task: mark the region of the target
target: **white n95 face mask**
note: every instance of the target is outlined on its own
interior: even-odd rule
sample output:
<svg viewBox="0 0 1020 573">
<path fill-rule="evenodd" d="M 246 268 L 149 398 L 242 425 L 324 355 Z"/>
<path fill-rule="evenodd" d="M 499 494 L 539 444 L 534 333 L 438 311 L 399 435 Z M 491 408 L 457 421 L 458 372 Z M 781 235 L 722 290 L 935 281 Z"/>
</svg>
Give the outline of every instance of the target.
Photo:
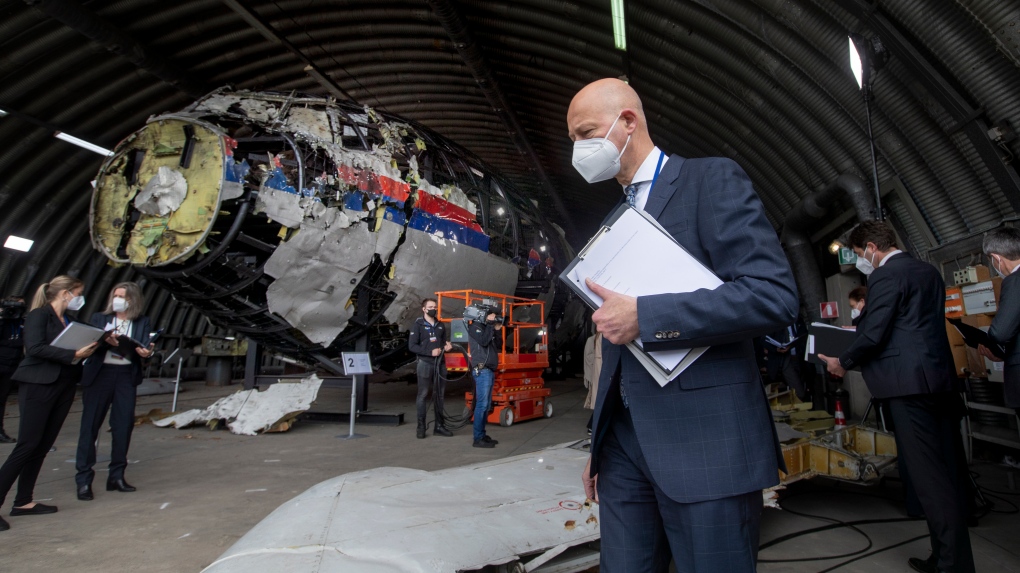
<svg viewBox="0 0 1020 573">
<path fill-rule="evenodd" d="M 620 171 L 620 160 L 632 136 L 628 136 L 622 151 L 618 150 L 608 138 L 621 116 L 619 114 L 611 126 L 605 137 L 575 141 L 572 156 L 572 165 L 588 183 L 594 183 L 610 179 Z"/>
<path fill-rule="evenodd" d="M 85 299 L 83 295 L 79 295 L 74 297 L 69 301 L 67 306 L 68 310 L 75 311 L 79 310 L 83 307 L 85 303 Z"/>
<path fill-rule="evenodd" d="M 858 270 L 866 276 L 871 274 L 875 269 L 872 262 L 866 259 L 867 252 L 866 248 L 865 251 L 861 256 L 857 258 L 855 265 Z"/>
<path fill-rule="evenodd" d="M 850 313 L 851 319 L 856 319 L 860 316 L 861 312 L 860 310 L 856 308 L 852 308 Z"/>
<path fill-rule="evenodd" d="M 129 306 L 128 302 L 125 298 L 119 297 L 114 297 L 112 301 L 112 310 L 115 312 L 122 312 L 126 311 Z"/>
</svg>

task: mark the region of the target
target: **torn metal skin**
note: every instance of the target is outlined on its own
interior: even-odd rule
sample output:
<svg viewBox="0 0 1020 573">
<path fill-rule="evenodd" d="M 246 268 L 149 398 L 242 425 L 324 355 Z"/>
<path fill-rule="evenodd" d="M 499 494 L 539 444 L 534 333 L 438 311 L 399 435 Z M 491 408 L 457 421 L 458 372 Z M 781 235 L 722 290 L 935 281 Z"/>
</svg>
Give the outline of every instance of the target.
<svg viewBox="0 0 1020 573">
<path fill-rule="evenodd" d="M 215 324 L 251 338 L 279 352 L 309 362 L 337 356 L 359 335 L 371 332 L 371 352 L 386 367 L 396 367 L 410 359 L 404 348 L 407 328 L 419 312 L 420 300 L 438 290 L 471 288 L 513 294 L 519 277 L 527 273 L 525 254 L 539 241 L 564 261 L 569 248 L 564 241 L 548 241 L 546 237 L 560 237 L 531 202 L 515 194 L 511 185 L 455 144 L 405 120 L 348 102 L 291 94 L 216 91 L 179 112 L 150 118 L 146 126 L 119 144 L 98 175 L 89 219 L 94 246 L 116 264 L 132 264 L 179 299 L 200 309 Z M 370 308 L 371 324 L 351 325 L 350 316 L 363 304 Z"/>
</svg>

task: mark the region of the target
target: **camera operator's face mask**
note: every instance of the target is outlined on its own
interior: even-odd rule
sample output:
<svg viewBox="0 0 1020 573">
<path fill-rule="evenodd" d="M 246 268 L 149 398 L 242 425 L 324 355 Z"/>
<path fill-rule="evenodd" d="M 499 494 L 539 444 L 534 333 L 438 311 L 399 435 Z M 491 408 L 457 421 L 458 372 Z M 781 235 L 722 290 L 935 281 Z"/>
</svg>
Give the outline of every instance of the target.
<svg viewBox="0 0 1020 573">
<path fill-rule="evenodd" d="M 632 136 L 628 136 L 622 151 L 618 150 L 616 146 L 608 138 L 618 122 L 623 112 L 620 113 L 604 137 L 594 138 L 574 141 L 572 160 L 573 166 L 588 183 L 594 183 L 607 180 L 617 175 L 620 169 L 620 160 L 629 143 Z"/>
<path fill-rule="evenodd" d="M 76 311 L 81 309 L 85 305 L 85 300 L 84 296 L 80 295 L 74 295 L 68 291 L 73 297 L 68 301 L 67 305 L 67 309 L 72 311 Z"/>
<path fill-rule="evenodd" d="M 121 297 L 113 297 L 111 307 L 114 312 L 123 312 L 127 310 L 129 306 L 129 302 L 125 298 Z"/>
</svg>

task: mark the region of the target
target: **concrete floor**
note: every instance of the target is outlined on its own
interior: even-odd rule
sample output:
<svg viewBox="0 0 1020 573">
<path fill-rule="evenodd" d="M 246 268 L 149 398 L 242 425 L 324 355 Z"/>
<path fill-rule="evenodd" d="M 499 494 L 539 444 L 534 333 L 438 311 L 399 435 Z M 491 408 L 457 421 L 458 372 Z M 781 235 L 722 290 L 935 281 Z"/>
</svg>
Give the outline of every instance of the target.
<svg viewBox="0 0 1020 573">
<path fill-rule="evenodd" d="M 198 572 L 280 504 L 320 481 L 349 472 L 383 466 L 396 466 L 434 470 L 518 454 L 584 437 L 588 412 L 582 408 L 585 391 L 579 380 L 550 383 L 556 414 L 553 418 L 528 421 L 509 428 L 490 427 L 490 434 L 501 442 L 494 450 L 471 448 L 470 428 L 460 429 L 454 438 L 430 436 L 424 441 L 414 439 L 414 426 L 358 425 L 358 431 L 369 437 L 349 442 L 335 438 L 348 428 L 336 422 L 303 421 L 289 432 L 252 437 L 236 436 L 225 431 L 157 429 L 148 423 L 135 428 L 127 479 L 140 490 L 130 494 L 104 491 L 102 470 L 97 477 L 96 500 L 82 503 L 74 497 L 73 460 L 81 409 L 76 403 L 56 444 L 58 450 L 47 457 L 36 491 L 36 499 L 61 507 L 57 515 L 9 518 L 11 531 L 0 533 L 0 570 L 6 573 L 74 571 L 78 573 L 119 571 Z M 852 487 L 818 479 L 793 485 L 784 495 L 784 505 L 793 511 L 844 520 L 904 516 L 896 484 L 872 488 Z M 868 545 L 860 534 L 844 528 L 800 537 L 761 551 L 760 572 L 817 572 L 849 558 L 813 562 L 769 563 L 763 561 L 850 553 Z M 970 531 L 980 572 L 1020 571 L 1019 515 L 992 514 Z M 921 540 L 844 565 L 840 572 L 908 571 L 906 557 L 928 555 L 928 541 Z M 407 419 L 413 420 L 415 389 L 403 383 L 372 384 L 369 404 L 375 411 L 403 411 Z M 827 520 L 798 516 L 786 511 L 766 510 L 762 526 L 762 543 L 788 533 L 822 525 Z M 923 521 L 860 526 L 874 541 L 873 551 L 925 533 Z M 238 388 L 209 388 L 200 383 L 187 383 L 181 407 L 202 407 Z M 974 466 L 984 486 L 1006 490 L 1006 469 L 987 464 Z M 318 402 L 323 409 L 346 410 L 348 394 L 323 389 Z M 139 397 L 138 414 L 157 408 L 169 410 L 170 396 Z M 448 391 L 448 411 L 460 411 L 466 382 L 452 384 Z M 12 400 L 4 425 L 16 435 L 18 409 Z M 108 454 L 109 436 L 104 433 L 100 447 Z M 0 445 L 0 456 L 5 457 L 13 445 Z M 1020 496 L 1006 496 L 1016 503 Z"/>
</svg>

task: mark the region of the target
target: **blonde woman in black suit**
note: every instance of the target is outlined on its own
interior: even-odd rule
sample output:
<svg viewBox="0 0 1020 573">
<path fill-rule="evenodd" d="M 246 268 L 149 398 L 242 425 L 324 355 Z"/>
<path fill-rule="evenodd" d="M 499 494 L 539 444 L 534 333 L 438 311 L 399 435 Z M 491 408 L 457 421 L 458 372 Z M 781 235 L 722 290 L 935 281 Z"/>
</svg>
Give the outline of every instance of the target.
<svg viewBox="0 0 1020 573">
<path fill-rule="evenodd" d="M 84 304 L 84 284 L 77 277 L 59 276 L 39 287 L 33 300 L 32 309 L 26 317 L 23 335 L 27 354 L 12 377 L 19 382 L 20 425 L 17 444 L 0 470 L 0 507 L 17 478 L 18 488 L 11 516 L 53 514 L 58 508 L 33 501 L 34 487 L 44 460 L 57 437 L 73 402 L 77 385 L 81 377 L 81 367 L 76 364 L 96 351 L 97 343 L 93 343 L 76 351 L 51 346 L 51 342 L 60 334 L 70 321 L 64 312 L 79 310 Z M 0 532 L 9 529 L 9 524 L 0 517 Z"/>
</svg>

